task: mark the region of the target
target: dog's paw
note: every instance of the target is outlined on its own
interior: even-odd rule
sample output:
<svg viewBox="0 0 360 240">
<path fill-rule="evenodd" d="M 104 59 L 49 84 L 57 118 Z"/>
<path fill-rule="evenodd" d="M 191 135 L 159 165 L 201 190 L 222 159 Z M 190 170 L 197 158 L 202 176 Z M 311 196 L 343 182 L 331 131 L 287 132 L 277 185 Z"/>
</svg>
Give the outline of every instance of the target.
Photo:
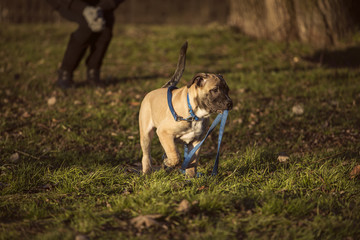
<svg viewBox="0 0 360 240">
<path fill-rule="evenodd" d="M 197 172 L 195 168 L 190 168 L 186 169 L 185 173 L 186 177 L 193 178 L 197 177 Z"/>
<path fill-rule="evenodd" d="M 165 158 L 164 161 L 164 165 L 169 168 L 174 168 L 178 166 L 179 166 L 180 162 L 179 159 L 173 159 Z"/>
<path fill-rule="evenodd" d="M 176 167 L 168 167 L 167 165 L 163 164 L 162 167 L 162 169 L 169 173 L 170 172 L 176 169 Z"/>
<path fill-rule="evenodd" d="M 142 170 L 143 175 L 151 174 L 153 172 L 153 168 L 151 167 L 147 168 Z"/>
</svg>

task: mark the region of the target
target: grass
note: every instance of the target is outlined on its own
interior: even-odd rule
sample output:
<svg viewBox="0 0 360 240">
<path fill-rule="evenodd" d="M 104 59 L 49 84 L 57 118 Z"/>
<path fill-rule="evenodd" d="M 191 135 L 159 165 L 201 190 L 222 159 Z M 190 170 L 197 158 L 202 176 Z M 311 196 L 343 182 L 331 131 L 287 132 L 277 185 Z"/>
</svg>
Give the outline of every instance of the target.
<svg viewBox="0 0 360 240">
<path fill-rule="evenodd" d="M 340 52 L 346 60 L 347 43 L 331 58 L 331 48 L 322 58 L 320 52 L 306 45 L 295 42 L 287 44 L 252 39 L 223 26 L 116 26 L 114 37 L 104 61 L 103 78 L 107 85 L 104 89 L 92 88 L 84 84 L 85 68 L 82 63 L 74 75 L 79 88 L 63 92 L 55 87 L 56 73 L 70 33 L 77 26 L 70 24 L 58 25 L 2 25 L 0 35 L 0 71 L 1 75 L 0 98 L 0 154 L 0 239 L 73 239 L 79 235 L 92 239 L 356 239 L 360 234 L 360 196 L 359 177 L 351 178 L 349 174 L 354 167 L 360 164 L 360 93 L 358 59 L 351 59 L 351 65 L 333 66 Z M 186 39 L 190 42 L 183 84 L 198 72 L 222 73 L 229 84 L 234 105 L 225 130 L 218 176 L 209 178 L 216 151 L 216 134 L 212 135 L 202 148 L 200 171 L 206 176 L 195 179 L 187 179 L 176 171 L 170 173 L 160 170 L 146 177 L 139 174 L 141 156 L 137 117 L 141 100 L 146 93 L 161 86 L 174 72 L 179 48 Z M 133 218 L 156 213 L 150 227 L 135 225 Z M 157 165 L 161 164 L 162 149 L 156 138 L 152 153 Z M 277 157 L 281 151 L 291 156 L 286 163 L 278 162 Z M 184 198 L 190 204 L 183 212 L 177 209 Z M 291 110 L 297 104 L 305 111 L 297 115 Z M 55 105 L 48 104 L 49 99 L 56 100 Z"/>
</svg>

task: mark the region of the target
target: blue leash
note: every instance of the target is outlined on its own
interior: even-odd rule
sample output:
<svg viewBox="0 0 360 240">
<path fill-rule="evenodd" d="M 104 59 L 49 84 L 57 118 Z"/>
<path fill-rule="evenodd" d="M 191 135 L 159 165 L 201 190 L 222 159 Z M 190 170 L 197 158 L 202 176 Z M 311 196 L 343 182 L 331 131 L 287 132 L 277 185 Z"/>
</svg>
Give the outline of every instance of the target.
<svg viewBox="0 0 360 240">
<path fill-rule="evenodd" d="M 185 145 L 184 154 L 184 161 L 181 167 L 181 170 L 183 173 L 188 166 L 192 158 L 195 153 L 201 146 L 213 130 L 218 124 L 220 122 L 221 122 L 220 127 L 218 139 L 218 144 L 217 153 L 212 173 L 212 177 L 213 176 L 217 175 L 218 171 L 218 167 L 220 152 L 221 141 L 222 141 L 225 125 L 227 118 L 228 114 L 228 110 L 226 110 L 222 113 L 218 114 L 218 115 L 213 122 L 203 140 L 198 144 L 189 152 L 188 153 L 188 149 L 187 145 Z"/>
<path fill-rule="evenodd" d="M 203 140 L 198 144 L 188 153 L 188 147 L 185 143 L 184 150 L 184 161 L 182 164 L 180 172 L 185 173 L 185 170 L 188 166 L 194 154 L 198 150 L 209 135 L 218 124 L 221 121 L 218 139 L 218 146 L 216 158 L 213 170 L 211 175 L 213 176 L 217 175 L 218 171 L 219 158 L 220 152 L 220 148 L 222 139 L 227 118 L 228 114 L 228 110 L 224 110 L 223 113 L 218 114 L 218 115 L 213 122 Z M 172 102 L 172 90 L 177 88 L 172 86 L 168 88 L 167 97 L 168 105 L 171 112 L 176 122 L 177 121 L 196 121 L 200 120 L 194 113 L 189 100 L 189 95 L 187 95 L 187 100 L 188 104 L 189 112 L 191 116 L 187 118 L 182 117 L 177 115 L 173 107 Z"/>
</svg>

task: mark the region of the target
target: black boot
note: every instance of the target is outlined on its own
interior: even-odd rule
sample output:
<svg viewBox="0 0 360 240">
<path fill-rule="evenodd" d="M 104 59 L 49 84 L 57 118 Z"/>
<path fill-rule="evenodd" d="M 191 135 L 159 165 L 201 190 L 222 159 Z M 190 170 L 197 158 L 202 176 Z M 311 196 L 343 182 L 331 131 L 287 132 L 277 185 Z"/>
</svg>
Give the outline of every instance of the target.
<svg viewBox="0 0 360 240">
<path fill-rule="evenodd" d="M 61 69 L 58 70 L 58 75 L 57 86 L 63 89 L 67 89 L 73 87 L 74 83 L 73 80 L 73 76 L 72 72 L 71 72 Z"/>
<path fill-rule="evenodd" d="M 89 84 L 95 86 L 102 87 L 105 85 L 101 82 L 100 77 L 100 70 L 96 69 L 88 69 L 87 72 L 87 80 Z"/>
</svg>

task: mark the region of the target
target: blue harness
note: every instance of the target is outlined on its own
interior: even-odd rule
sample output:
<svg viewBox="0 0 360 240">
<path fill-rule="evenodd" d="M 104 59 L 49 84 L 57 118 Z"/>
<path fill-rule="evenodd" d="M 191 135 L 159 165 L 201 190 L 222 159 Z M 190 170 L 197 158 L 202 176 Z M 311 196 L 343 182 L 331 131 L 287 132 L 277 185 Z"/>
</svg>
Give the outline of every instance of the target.
<svg viewBox="0 0 360 240">
<path fill-rule="evenodd" d="M 192 158 L 195 153 L 201 146 L 208 136 L 213 130 L 219 122 L 221 122 L 220 127 L 218 139 L 218 144 L 217 153 L 212 173 L 212 177 L 213 176 L 217 175 L 218 171 L 219 155 L 220 151 L 220 147 L 222 139 L 227 118 L 228 114 L 228 110 L 224 110 L 223 113 L 218 114 L 218 115 L 213 122 L 203 140 L 198 144 L 189 152 L 187 143 L 184 147 L 184 160 L 181 167 L 181 172 L 185 174 L 185 170 L 188 166 Z M 172 91 L 178 87 L 170 86 L 167 92 L 167 99 L 169 108 L 176 122 L 177 121 L 187 121 L 189 122 L 194 121 L 198 121 L 200 120 L 193 111 L 189 98 L 189 94 L 187 94 L 187 101 L 190 117 L 184 118 L 177 115 L 173 107 L 172 102 Z"/>
</svg>

